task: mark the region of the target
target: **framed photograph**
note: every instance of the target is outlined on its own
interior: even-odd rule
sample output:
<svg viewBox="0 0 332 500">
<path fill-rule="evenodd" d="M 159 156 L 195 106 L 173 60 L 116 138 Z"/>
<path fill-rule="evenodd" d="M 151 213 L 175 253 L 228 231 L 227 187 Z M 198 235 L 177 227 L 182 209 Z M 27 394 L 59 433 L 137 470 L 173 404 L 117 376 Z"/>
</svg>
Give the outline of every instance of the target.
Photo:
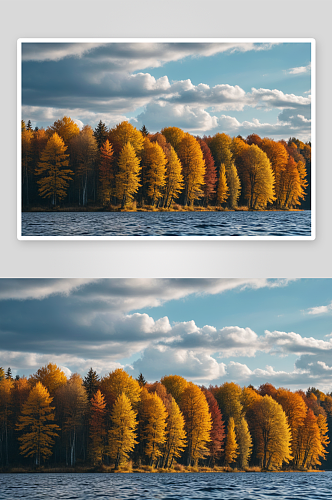
<svg viewBox="0 0 332 500">
<path fill-rule="evenodd" d="M 315 240 L 315 39 L 144 39 L 18 39 L 18 138 L 17 237 L 22 240 L 61 239 L 66 240 L 113 239 L 290 240 Z"/>
</svg>

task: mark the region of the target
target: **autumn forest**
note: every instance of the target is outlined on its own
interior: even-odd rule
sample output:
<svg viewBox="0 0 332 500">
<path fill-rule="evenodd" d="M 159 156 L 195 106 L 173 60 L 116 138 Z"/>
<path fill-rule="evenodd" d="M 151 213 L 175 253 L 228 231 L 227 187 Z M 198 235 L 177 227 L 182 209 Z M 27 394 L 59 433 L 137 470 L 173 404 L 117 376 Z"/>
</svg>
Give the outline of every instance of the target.
<svg viewBox="0 0 332 500">
<path fill-rule="evenodd" d="M 148 210 L 278 210 L 311 209 L 310 185 L 311 173 L 311 142 L 304 143 L 295 138 L 277 141 L 252 134 L 245 139 L 240 136 L 232 138 L 224 133 L 201 137 L 191 135 L 176 127 L 167 127 L 154 134 L 149 133 L 145 126 L 138 130 L 126 120 L 110 129 L 101 120 L 94 130 L 87 124 L 81 129 L 70 117 L 64 116 L 45 129 L 32 128 L 30 120 L 26 123 L 22 120 L 22 210 Z"/>
<path fill-rule="evenodd" d="M 75 373 L 68 378 L 58 366 L 50 363 L 29 377 L 12 377 L 11 369 L 0 368 L 0 465 L 2 471 L 19 471 L 44 468 L 55 470 L 67 470 L 161 472 L 258 470 L 310 470 L 329 466 L 328 448 L 332 427 L 332 395 L 313 388 L 293 392 L 267 383 L 256 389 L 251 386 L 241 388 L 238 384 L 226 382 L 219 386 L 201 387 L 177 375 L 164 376 L 159 382 L 147 383 L 142 374 L 135 379 L 119 368 L 100 378 L 91 367 L 84 378 Z"/>
</svg>

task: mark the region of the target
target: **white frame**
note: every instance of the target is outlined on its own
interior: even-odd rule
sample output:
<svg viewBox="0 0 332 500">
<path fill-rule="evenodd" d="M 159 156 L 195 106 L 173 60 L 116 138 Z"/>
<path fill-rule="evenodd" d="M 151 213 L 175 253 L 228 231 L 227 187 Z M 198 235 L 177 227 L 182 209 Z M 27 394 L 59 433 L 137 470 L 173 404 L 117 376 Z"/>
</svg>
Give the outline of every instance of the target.
<svg viewBox="0 0 332 500">
<path fill-rule="evenodd" d="M 22 38 L 17 40 L 17 240 L 24 240 L 123 240 L 173 240 L 177 241 L 186 240 L 216 241 L 239 240 L 315 240 L 316 236 L 316 42 L 314 38 Z M 22 43 L 311 43 L 311 149 L 312 153 L 311 164 L 311 236 L 305 236 L 21 236 L 21 219 L 22 215 L 21 206 L 21 140 L 22 98 Z"/>
</svg>

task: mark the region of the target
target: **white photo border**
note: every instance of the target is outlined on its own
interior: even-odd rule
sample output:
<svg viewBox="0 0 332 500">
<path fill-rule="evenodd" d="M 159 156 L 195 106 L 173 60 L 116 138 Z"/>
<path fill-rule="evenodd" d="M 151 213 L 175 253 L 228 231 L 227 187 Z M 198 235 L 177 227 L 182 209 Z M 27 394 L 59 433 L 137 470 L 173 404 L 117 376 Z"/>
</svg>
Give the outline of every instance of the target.
<svg viewBox="0 0 332 500">
<path fill-rule="evenodd" d="M 30 240 L 65 240 L 70 241 L 74 240 L 100 241 L 107 240 L 111 241 L 120 240 L 142 241 L 165 240 L 181 241 L 185 240 L 214 241 L 240 240 L 245 241 L 269 241 L 273 240 L 284 241 L 290 240 L 294 241 L 301 240 L 307 241 L 316 239 L 316 40 L 312 38 L 19 38 L 17 42 L 17 239 L 21 241 Z M 21 178 L 21 130 L 22 108 L 22 47 L 23 43 L 311 43 L 311 49 L 311 175 L 311 234 L 307 236 L 22 236 L 22 206 L 21 197 L 22 193 Z"/>
</svg>

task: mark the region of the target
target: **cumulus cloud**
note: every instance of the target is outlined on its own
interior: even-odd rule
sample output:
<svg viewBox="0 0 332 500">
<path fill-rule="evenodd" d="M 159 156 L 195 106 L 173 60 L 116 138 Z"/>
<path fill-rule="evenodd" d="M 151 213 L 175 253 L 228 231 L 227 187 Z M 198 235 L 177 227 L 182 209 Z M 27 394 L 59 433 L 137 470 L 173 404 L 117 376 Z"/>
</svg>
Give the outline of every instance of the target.
<svg viewBox="0 0 332 500">
<path fill-rule="evenodd" d="M 147 105 L 144 111 L 137 116 L 135 120 L 135 126 L 145 123 L 149 123 L 149 129 L 155 131 L 160 130 L 164 127 L 172 126 L 176 126 L 192 132 L 206 131 L 215 128 L 218 124 L 218 120 L 216 116 L 211 116 L 209 112 L 205 111 L 202 107 L 194 106 L 189 106 L 181 104 L 173 104 L 161 101 L 159 102 L 152 102 Z"/>
<path fill-rule="evenodd" d="M 304 354 L 308 353 L 313 354 L 321 353 L 328 350 L 332 355 L 332 338 L 328 341 L 317 339 L 313 337 L 303 337 L 297 333 L 291 332 L 288 333 L 277 331 L 272 332 L 266 331 L 264 339 L 265 350 L 283 354 Z"/>
<path fill-rule="evenodd" d="M 332 301 L 330 304 L 326 305 L 318 306 L 310 308 L 307 310 L 307 314 L 314 315 L 325 314 L 332 310 Z"/>
<path fill-rule="evenodd" d="M 169 90 L 174 94 L 167 98 L 168 102 L 176 104 L 182 104 L 201 105 L 205 107 L 212 107 L 214 112 L 227 109 L 242 110 L 243 108 L 248 102 L 246 98 L 246 92 L 238 85 L 233 86 L 226 84 L 215 85 L 214 87 L 210 88 L 208 84 L 201 83 L 195 86 L 191 84 L 184 88 L 179 87 L 177 83 L 173 83 Z"/>
<path fill-rule="evenodd" d="M 92 365 L 97 374 L 105 374 L 117 368 L 124 368 L 124 365 L 111 359 L 106 357 L 102 359 L 86 358 L 64 354 L 62 355 L 46 354 L 42 354 L 34 352 L 8 351 L 0 351 L 0 359 L 5 359 L 8 366 L 10 366 L 14 375 L 17 373 L 28 376 L 36 372 L 41 367 L 51 363 L 57 364 L 65 373 L 68 378 L 72 373 L 77 372 L 85 375 Z"/>
<path fill-rule="evenodd" d="M 286 108 L 301 109 L 310 106 L 311 102 L 311 98 L 309 97 L 298 96 L 294 94 L 286 94 L 279 90 L 275 89 L 271 90 L 262 88 L 258 89 L 253 88 L 249 96 L 255 104 L 256 108 L 257 106 L 266 107 Z"/>
<path fill-rule="evenodd" d="M 222 377 L 225 373 L 225 363 L 219 363 L 209 354 L 195 351 L 179 349 L 175 351 L 165 346 L 153 346 L 145 350 L 142 357 L 133 363 L 132 370 L 134 374 L 144 372 L 149 380 L 156 380 L 165 375 L 174 374 L 180 375 L 191 380 L 208 381 Z"/>
<path fill-rule="evenodd" d="M 303 66 L 291 68 L 287 70 L 286 69 L 286 73 L 295 75 L 307 73 L 311 71 L 311 64 L 310 62 L 307 66 Z"/>
<path fill-rule="evenodd" d="M 241 122 L 234 117 L 226 115 L 221 115 L 218 119 L 218 123 L 221 128 L 228 131 L 229 134 L 246 136 L 253 133 L 256 133 L 262 137 L 273 137 L 276 139 L 280 138 L 281 139 L 290 135 L 299 137 L 303 140 L 310 140 L 311 134 L 311 121 L 307 119 L 302 115 L 301 116 L 288 111 L 288 116 L 287 122 L 285 118 L 285 112 L 280 113 L 276 122 L 274 123 L 262 122 L 255 118 L 251 121 L 245 120 Z"/>
<path fill-rule="evenodd" d="M 242 355 L 249 356 L 254 356 L 259 346 L 258 335 L 249 328 L 243 328 L 236 326 L 225 327 L 219 330 L 211 326 L 205 326 L 202 328 L 198 328 L 194 321 L 183 323 L 178 323 L 172 328 L 171 333 L 172 339 L 164 342 L 169 346 L 176 350 L 183 350 L 183 349 L 202 352 L 217 353 L 222 357 L 226 357 Z M 163 344 L 163 341 L 158 342 Z"/>
</svg>

